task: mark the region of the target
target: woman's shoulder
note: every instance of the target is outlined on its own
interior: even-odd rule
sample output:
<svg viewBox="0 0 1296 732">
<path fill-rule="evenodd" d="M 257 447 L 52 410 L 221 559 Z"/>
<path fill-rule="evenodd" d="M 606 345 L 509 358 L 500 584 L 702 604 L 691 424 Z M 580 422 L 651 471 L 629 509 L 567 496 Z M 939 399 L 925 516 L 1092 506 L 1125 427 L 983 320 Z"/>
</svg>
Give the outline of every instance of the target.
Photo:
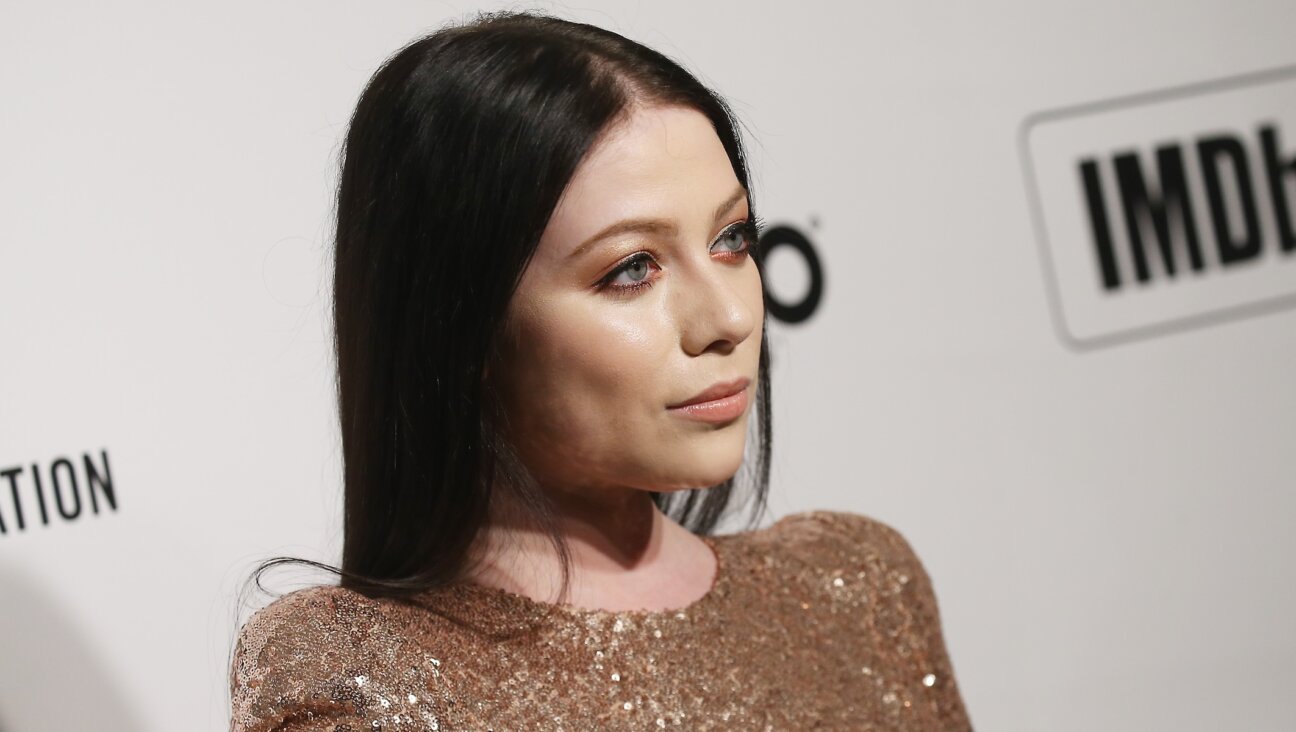
<svg viewBox="0 0 1296 732">
<path fill-rule="evenodd" d="M 846 551 L 869 554 L 896 563 L 919 561 L 915 551 L 904 535 L 896 528 L 876 518 L 864 514 L 838 510 L 817 509 L 797 512 L 784 516 L 769 527 L 768 533 L 774 540 L 791 545 L 808 545 L 813 548 L 826 548 L 836 552 Z"/>
<path fill-rule="evenodd" d="M 929 573 L 902 532 L 875 517 L 843 511 L 814 510 L 787 515 L 764 533 L 786 553 L 794 557 L 818 587 L 827 587 L 828 602 L 844 602 L 850 610 L 842 613 L 839 605 L 835 611 L 850 626 L 840 635 L 868 644 L 873 661 L 866 667 L 908 687 L 904 698 L 928 700 L 922 709 L 936 712 L 932 729 L 971 730 L 945 644 L 939 606 Z"/>
<path fill-rule="evenodd" d="M 376 611 L 378 603 L 355 591 L 335 585 L 316 585 L 292 591 L 278 597 L 252 614 L 239 630 L 241 638 L 252 636 L 264 636 L 305 623 L 315 624 L 345 622 L 348 615 L 365 610 Z"/>
<path fill-rule="evenodd" d="M 343 587 L 322 585 L 289 592 L 254 612 L 239 630 L 229 675 L 232 731 L 279 729 L 273 725 L 295 720 L 306 723 L 311 719 L 339 724 L 365 722 L 374 710 L 398 714 L 406 695 L 398 696 L 395 681 L 383 677 L 392 659 L 408 660 L 406 681 L 418 681 L 413 677 L 435 675 L 435 667 L 418 668 L 436 659 L 423 659 L 381 602 Z M 423 679 L 419 693 L 425 693 L 429 687 Z"/>
<path fill-rule="evenodd" d="M 252 672 L 263 670 L 258 664 L 291 661 L 310 662 L 313 651 L 364 651 L 366 637 L 384 618 L 378 602 L 350 589 L 329 585 L 319 585 L 293 591 L 279 597 L 253 613 L 239 630 L 236 648 L 236 660 L 245 664 L 233 670 Z"/>
<path fill-rule="evenodd" d="M 356 652 L 356 636 L 348 626 L 347 616 L 366 606 L 367 598 L 337 586 L 315 586 L 297 590 L 281 596 L 254 612 L 240 628 L 230 669 L 232 730 L 255 730 L 270 719 L 285 718 L 292 712 L 284 702 L 290 700 L 324 702 L 316 696 L 329 684 L 337 665 L 326 661 L 326 654 L 344 658 L 345 665 Z"/>
</svg>

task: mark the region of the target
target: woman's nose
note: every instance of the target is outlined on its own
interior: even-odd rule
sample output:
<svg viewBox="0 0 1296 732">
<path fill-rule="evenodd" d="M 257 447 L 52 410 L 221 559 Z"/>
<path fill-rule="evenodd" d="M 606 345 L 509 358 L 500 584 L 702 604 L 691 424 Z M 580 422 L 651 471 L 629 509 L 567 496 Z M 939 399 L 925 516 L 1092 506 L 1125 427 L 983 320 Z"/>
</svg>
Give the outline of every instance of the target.
<svg viewBox="0 0 1296 732">
<path fill-rule="evenodd" d="M 711 261 L 683 282 L 675 294 L 679 303 L 678 313 L 684 349 L 692 356 L 711 350 L 730 351 L 750 336 L 759 323 L 759 315 L 754 309 L 760 307 L 760 302 L 747 302 L 753 296 L 745 291 L 745 278 L 750 277 L 750 273 L 729 265 L 721 265 Z"/>
</svg>

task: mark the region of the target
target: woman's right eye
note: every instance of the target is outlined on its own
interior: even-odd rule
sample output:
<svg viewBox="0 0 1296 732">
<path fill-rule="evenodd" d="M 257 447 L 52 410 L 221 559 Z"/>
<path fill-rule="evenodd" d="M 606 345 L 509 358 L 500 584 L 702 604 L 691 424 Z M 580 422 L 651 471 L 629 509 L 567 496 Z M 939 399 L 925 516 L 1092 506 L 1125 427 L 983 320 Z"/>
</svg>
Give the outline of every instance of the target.
<svg viewBox="0 0 1296 732">
<path fill-rule="evenodd" d="M 620 294 L 628 294 L 652 286 L 655 282 L 655 278 L 650 278 L 651 273 L 648 266 L 653 264 L 652 257 L 644 252 L 639 252 L 625 261 L 601 281 L 601 289 L 608 289 Z"/>
</svg>

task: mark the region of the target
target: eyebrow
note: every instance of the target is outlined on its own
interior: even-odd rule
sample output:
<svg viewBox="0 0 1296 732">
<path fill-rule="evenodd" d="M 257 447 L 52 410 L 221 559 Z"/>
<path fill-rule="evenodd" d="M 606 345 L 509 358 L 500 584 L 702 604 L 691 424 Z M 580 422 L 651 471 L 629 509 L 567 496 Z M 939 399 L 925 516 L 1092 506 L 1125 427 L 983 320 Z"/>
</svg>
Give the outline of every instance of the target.
<svg viewBox="0 0 1296 732">
<path fill-rule="evenodd" d="M 623 220 L 610 225 L 583 242 L 568 255 L 569 260 L 581 255 L 602 240 L 620 234 L 635 232 L 667 236 L 678 236 L 678 228 L 674 222 L 664 219 L 639 218 Z M 713 219 L 718 222 L 741 201 L 747 197 L 747 190 L 740 186 L 733 194 L 716 208 Z"/>
</svg>

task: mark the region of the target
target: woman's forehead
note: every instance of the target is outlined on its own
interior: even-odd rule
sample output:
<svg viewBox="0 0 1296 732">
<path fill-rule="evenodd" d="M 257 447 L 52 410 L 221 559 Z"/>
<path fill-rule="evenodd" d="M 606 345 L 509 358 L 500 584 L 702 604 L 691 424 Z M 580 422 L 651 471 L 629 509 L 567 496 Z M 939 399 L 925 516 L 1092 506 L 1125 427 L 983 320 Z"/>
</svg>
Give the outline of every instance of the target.
<svg viewBox="0 0 1296 732">
<path fill-rule="evenodd" d="M 627 184 L 639 179 L 658 180 L 672 177 L 680 166 L 702 166 L 719 163 L 729 167 L 728 159 L 711 123 L 702 113 L 688 106 L 636 106 L 631 114 L 612 126 L 594 145 L 577 168 L 569 187 L 604 188 L 609 176 L 628 177 Z"/>
<path fill-rule="evenodd" d="M 730 197 L 738 184 L 731 163 L 709 120 L 697 110 L 677 106 L 640 108 L 603 136 L 581 163 L 560 200 L 545 236 L 565 250 L 574 250 L 604 228 L 626 219 L 704 220 L 710 216 L 717 205 Z M 572 252 L 553 252 L 564 257 Z"/>
</svg>

